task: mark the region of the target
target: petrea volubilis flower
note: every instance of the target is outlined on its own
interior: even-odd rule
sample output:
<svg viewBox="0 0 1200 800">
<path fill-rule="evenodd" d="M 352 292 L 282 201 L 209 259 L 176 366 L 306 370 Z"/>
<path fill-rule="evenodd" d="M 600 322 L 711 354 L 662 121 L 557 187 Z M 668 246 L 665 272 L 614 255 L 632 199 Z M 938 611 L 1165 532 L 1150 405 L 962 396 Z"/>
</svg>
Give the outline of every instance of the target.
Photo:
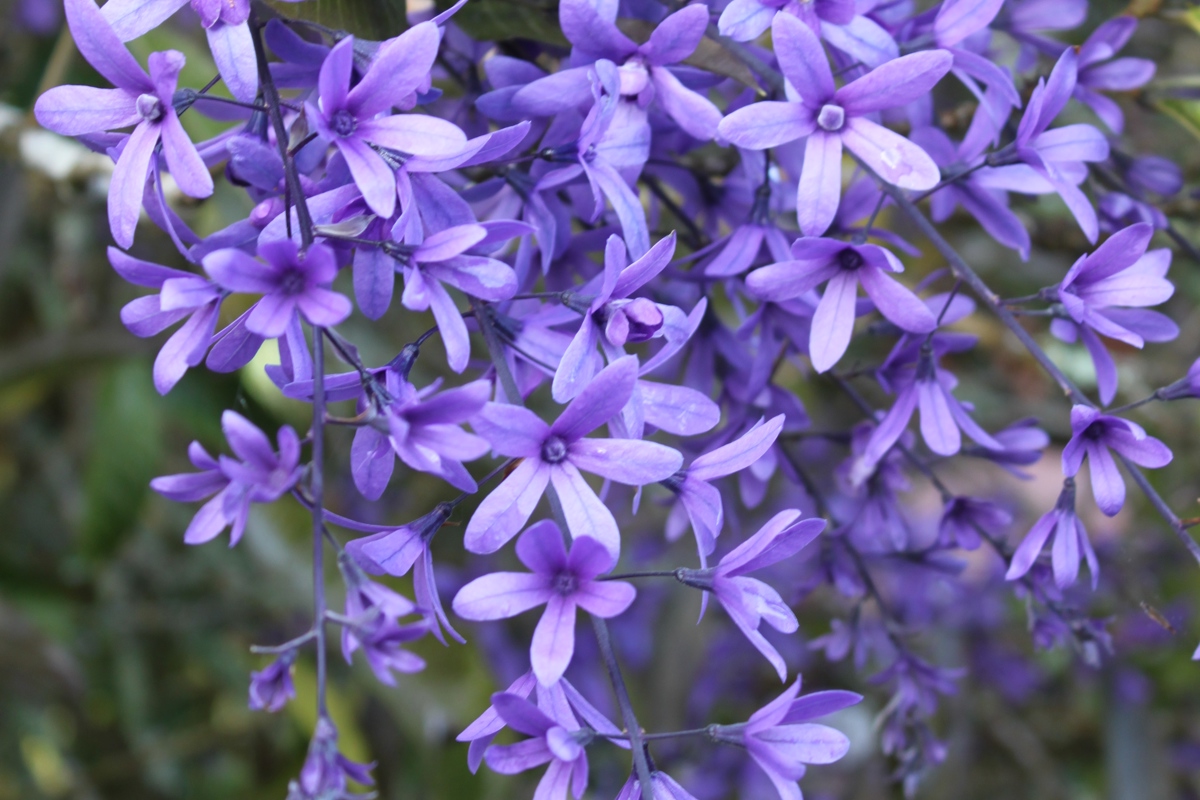
<svg viewBox="0 0 1200 800">
<path fill-rule="evenodd" d="M 596 580 L 616 563 L 614 557 L 602 544 L 587 536 L 576 537 L 568 553 L 563 541 L 563 534 L 555 523 L 547 520 L 534 524 L 522 534 L 517 545 L 517 557 L 530 569 L 530 573 L 497 572 L 475 579 L 458 592 L 451 606 L 461 618 L 475 620 L 490 620 L 507 618 L 540 605 L 547 605 L 532 638 L 531 663 L 541 685 L 550 685 L 559 679 L 569 665 L 574 651 L 574 632 L 577 607 L 603 618 L 611 618 L 623 613 L 635 599 L 636 589 L 625 582 Z"/>
<path fill-rule="evenodd" d="M 293 668 L 297 655 L 296 649 L 290 649 L 279 656 L 261 671 L 252 672 L 249 689 L 249 707 L 253 710 L 265 710 L 269 712 L 277 712 L 297 695 L 292 676 Z"/>
<path fill-rule="evenodd" d="M 132 127 L 114 169 L 108 196 L 109 220 L 114 240 L 125 249 L 132 245 L 152 160 L 161 140 L 161 152 L 176 183 L 189 196 L 203 198 L 213 194 L 213 181 L 200 155 L 180 123 L 174 106 L 177 82 L 185 61 L 183 54 L 173 50 L 154 53 L 148 58 L 149 74 L 136 62 L 92 0 L 66 0 L 67 22 L 79 50 L 86 60 L 117 88 L 105 89 L 82 86 L 59 86 L 38 97 L 34 112 L 40 124 L 58 133 L 73 136 Z"/>
<path fill-rule="evenodd" d="M 531 738 L 509 745 L 491 745 L 485 752 L 484 758 L 490 769 L 501 774 L 514 774 L 549 763 L 534 795 L 540 800 L 565 800 L 568 792 L 577 800 L 582 796 L 588 782 L 588 764 L 586 748 L 596 733 L 588 728 L 581 728 L 570 713 L 547 714 L 529 701 L 512 694 L 499 693 L 492 696 L 492 704 L 497 713 L 510 728 Z"/>
<path fill-rule="evenodd" d="M 838 730 L 822 724 L 803 721 L 791 721 L 793 705 L 797 700 L 802 681 L 798 679 L 779 697 L 753 714 L 747 722 L 730 725 L 714 725 L 710 727 L 710 736 L 716 741 L 744 747 L 752 758 L 770 779 L 782 800 L 803 800 L 798 783 L 810 764 L 828 764 L 840 760 L 850 748 L 849 739 Z M 799 719 L 807 718 L 808 710 L 803 705 L 795 716 Z"/>
<path fill-rule="evenodd" d="M 226 411 L 222 416 L 222 429 L 237 459 L 222 456 L 214 460 L 197 441 L 189 447 L 189 457 L 200 472 L 159 477 L 151 481 L 151 488 L 175 502 L 193 502 L 215 494 L 197 513 L 185 532 L 184 541 L 189 544 L 201 544 L 214 538 L 231 525 L 230 547 L 236 544 L 244 531 L 251 502 L 272 503 L 293 488 L 300 476 L 300 440 L 291 426 L 283 426 L 278 433 L 279 453 L 272 448 L 269 440 L 261 430 L 236 412 Z"/>
<path fill-rule="evenodd" d="M 778 13 L 791 14 L 804 22 L 816 33 L 820 34 L 821 22 L 827 22 L 834 25 L 846 25 L 853 20 L 856 12 L 854 0 L 732 0 L 721 13 L 718 23 L 719 33 L 742 43 L 756 39 L 767 30 Z"/>
<path fill-rule="evenodd" d="M 350 781 L 366 786 L 374 785 L 374 781 L 370 774 L 375 765 L 352 762 L 338 751 L 338 730 L 327 716 L 322 715 L 318 719 L 315 731 L 298 780 L 289 784 L 288 800 L 353 800 L 361 795 L 350 793 L 346 784 Z"/>
<path fill-rule="evenodd" d="M 1076 99 L 1090 107 L 1112 132 L 1119 134 L 1124 130 L 1124 116 L 1118 103 L 1100 93 L 1104 91 L 1131 91 L 1142 87 L 1154 77 L 1156 70 L 1154 62 L 1147 59 L 1127 57 L 1114 59 L 1115 54 L 1122 49 L 1136 30 L 1138 22 L 1135 17 L 1123 15 L 1107 21 L 1098 26 L 1079 48 L 1077 66 L 1077 81 L 1073 94 Z"/>
<path fill-rule="evenodd" d="M 807 236 L 820 236 L 828 229 L 836 214 L 841 191 L 841 163 L 843 146 L 872 168 L 881 178 L 900 187 L 919 191 L 932 188 L 941 179 L 937 166 L 921 148 L 869 118 L 874 112 L 905 105 L 930 91 L 951 68 L 953 57 L 944 51 L 927 51 L 896 58 L 836 90 L 828 59 L 818 37 L 803 23 L 787 13 L 774 16 L 772 35 L 783 74 L 789 80 L 790 101 L 764 101 L 745 106 L 722 119 L 717 135 L 737 146 L 757 150 L 773 148 L 806 136 L 804 164 L 798 187 L 797 207 L 800 230 Z"/>
<path fill-rule="evenodd" d="M 833 367 L 846 351 L 852 335 L 856 311 L 857 288 L 860 284 L 882 315 L 904 330 L 916 333 L 927 333 L 936 327 L 938 321 L 923 301 L 887 274 L 903 272 L 903 266 L 897 257 L 885 248 L 870 244 L 852 244 L 830 239 L 804 237 L 792 245 L 793 260 L 781 262 L 756 270 L 747 277 L 746 286 L 758 298 L 778 302 L 801 297 L 828 280 L 828 284 L 813 316 L 808 345 L 814 369 L 822 373 Z"/>
<path fill-rule="evenodd" d="M 245 320 L 247 330 L 262 337 L 271 338 L 282 336 L 295 315 L 299 312 L 312 325 L 331 327 L 344 321 L 352 311 L 349 299 L 329 288 L 338 270 L 335 255 L 327 245 L 316 244 L 302 252 L 291 238 L 261 243 L 258 250 L 260 261 L 237 249 L 218 250 L 205 257 L 202 263 L 209 276 L 221 287 L 231 292 L 255 293 L 264 295 L 252 308 Z"/>
<path fill-rule="evenodd" d="M 464 537 L 465 545 L 470 552 L 488 553 L 499 549 L 523 527 L 549 483 L 554 484 L 572 537 L 589 536 L 602 544 L 615 557 L 620 549 L 620 534 L 611 512 L 582 478 L 581 469 L 620 483 L 638 486 L 660 481 L 675 473 L 683 463 L 680 452 L 657 443 L 624 439 L 583 438 L 621 412 L 633 394 L 638 370 L 636 356 L 626 356 L 605 367 L 566 407 L 552 426 L 545 423 L 534 413 L 522 407 L 490 402 L 472 423 L 478 433 L 489 441 L 497 454 L 522 460 L 506 479 L 482 501 L 467 526 Z"/>
<path fill-rule="evenodd" d="M 799 520 L 800 512 L 794 509 L 780 512 L 752 536 L 721 559 L 715 567 L 700 569 L 680 569 L 678 579 L 683 583 L 712 593 L 741 631 L 775 668 L 781 681 L 786 680 L 787 668 L 783 658 L 758 630 L 761 623 L 765 622 L 780 632 L 793 634 L 798 628 L 798 620 L 776 590 L 758 579 L 747 577 L 747 573 L 768 567 L 794 555 L 816 538 L 826 526 L 824 519 Z"/>
<path fill-rule="evenodd" d="M 1076 514 L 1076 490 L 1074 478 L 1067 478 L 1064 482 L 1062 491 L 1054 508 L 1041 517 L 1032 527 L 1014 553 L 1005 576 L 1008 581 L 1020 579 L 1030 571 L 1049 537 L 1053 532 L 1052 564 L 1055 583 L 1060 589 L 1073 584 L 1078 576 L 1081 555 L 1086 559 L 1092 578 L 1092 586 L 1095 590 L 1099 575 L 1098 561 L 1082 522 Z"/>
<path fill-rule="evenodd" d="M 1172 452 L 1159 440 L 1147 435 L 1144 429 L 1131 421 L 1105 414 L 1096 409 L 1078 404 L 1071 409 L 1072 438 L 1062 451 L 1062 472 L 1069 477 L 1076 476 L 1086 456 L 1089 463 L 1092 492 L 1100 509 L 1108 516 L 1114 516 L 1124 504 L 1125 487 L 1111 451 L 1140 466 L 1152 468 L 1163 467 L 1172 460 Z"/>
</svg>

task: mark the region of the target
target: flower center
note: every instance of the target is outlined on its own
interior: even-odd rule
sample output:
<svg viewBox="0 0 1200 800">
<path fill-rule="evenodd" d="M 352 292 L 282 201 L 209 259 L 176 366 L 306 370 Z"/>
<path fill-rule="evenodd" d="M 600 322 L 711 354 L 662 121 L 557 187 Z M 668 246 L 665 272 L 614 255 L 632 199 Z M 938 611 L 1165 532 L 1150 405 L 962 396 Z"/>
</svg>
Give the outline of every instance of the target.
<svg viewBox="0 0 1200 800">
<path fill-rule="evenodd" d="M 846 248 L 838 253 L 837 257 L 839 265 L 842 269 L 851 271 L 856 270 L 863 266 L 864 260 L 861 254 L 856 250 L 852 248 Z"/>
<path fill-rule="evenodd" d="M 150 122 L 158 122 L 163 116 L 163 107 L 159 98 L 152 94 L 146 93 L 139 96 L 136 101 L 136 108 L 139 114 L 146 120 Z"/>
<path fill-rule="evenodd" d="M 542 457 L 545 462 L 552 464 L 556 464 L 565 460 L 567 456 L 567 444 L 562 438 L 556 435 L 552 435 L 542 444 Z"/>
<path fill-rule="evenodd" d="M 357 127 L 357 121 L 353 114 L 347 110 L 343 109 L 334 113 L 330 121 L 330 128 L 339 136 L 344 138 L 352 135 L 355 131 Z"/>
<path fill-rule="evenodd" d="M 564 571 L 557 574 L 554 579 L 553 584 L 554 591 L 560 595 L 564 596 L 568 596 L 575 593 L 578 588 L 578 578 L 573 573 Z"/>
<path fill-rule="evenodd" d="M 297 269 L 293 268 L 285 272 L 281 277 L 279 283 L 279 291 L 283 294 L 289 296 L 297 295 L 302 293 L 306 286 L 306 277 L 304 273 Z"/>
<path fill-rule="evenodd" d="M 817 120 L 818 125 L 824 130 L 833 132 L 839 130 L 843 127 L 845 119 L 845 112 L 843 108 L 837 105 L 831 104 L 826 104 L 821 109 L 818 115 Z"/>
</svg>

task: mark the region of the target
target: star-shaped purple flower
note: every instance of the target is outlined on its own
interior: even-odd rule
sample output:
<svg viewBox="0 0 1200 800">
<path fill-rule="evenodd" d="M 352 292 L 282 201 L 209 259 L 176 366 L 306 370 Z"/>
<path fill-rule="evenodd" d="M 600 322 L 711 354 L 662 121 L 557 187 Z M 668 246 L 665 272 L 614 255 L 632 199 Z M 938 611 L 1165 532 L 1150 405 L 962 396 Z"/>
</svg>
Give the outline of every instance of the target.
<svg viewBox="0 0 1200 800">
<path fill-rule="evenodd" d="M 654 442 L 625 439 L 583 438 L 621 412 L 633 393 L 638 375 L 637 357 L 627 355 L 606 367 L 570 402 L 552 426 L 545 423 L 533 412 L 518 406 L 490 402 L 472 423 L 478 433 L 490 442 L 497 455 L 523 459 L 507 478 L 482 501 L 467 526 L 463 540 L 469 552 L 488 553 L 498 550 L 522 529 L 548 485 L 553 483 L 573 537 L 589 536 L 601 543 L 615 557 L 620 549 L 620 535 L 613 515 L 579 473 L 583 470 L 623 484 L 639 486 L 660 481 L 675 473 L 683 463 L 678 451 Z"/>
<path fill-rule="evenodd" d="M 510 728 L 531 738 L 509 745 L 492 745 L 486 749 L 484 759 L 493 771 L 503 774 L 515 774 L 545 764 L 550 764 L 538 785 L 534 796 L 540 800 L 565 800 L 568 790 L 578 800 L 586 789 L 588 782 L 588 762 L 585 748 L 593 738 L 595 732 L 588 728 L 581 728 L 567 709 L 554 709 L 548 714 L 529 701 L 512 694 L 498 693 L 492 696 L 492 704 L 498 714 Z"/>
<path fill-rule="evenodd" d="M 610 618 L 625 612 L 636 596 L 634 586 L 623 582 L 596 580 L 615 565 L 615 558 L 602 544 L 586 536 L 576 537 L 568 553 L 564 545 L 562 533 L 554 522 L 546 520 L 532 526 L 521 535 L 517 545 L 517 556 L 532 573 L 498 572 L 475 579 L 461 589 L 451 605 L 459 616 L 471 620 L 491 620 L 508 618 L 540 605 L 546 606 L 532 638 L 531 664 L 540 684 L 548 687 L 562 677 L 574 654 L 574 633 L 577 607 L 599 617 Z"/>
<path fill-rule="evenodd" d="M 1125 498 L 1125 486 L 1110 450 L 1143 467 L 1160 468 L 1171 462 L 1173 456 L 1171 450 L 1158 439 L 1148 436 L 1140 426 L 1128 420 L 1106 414 L 1084 405 L 1075 405 L 1071 412 L 1072 438 L 1062 451 L 1062 465 L 1064 474 L 1069 477 L 1077 475 L 1086 456 L 1089 463 L 1092 490 L 1098 506 L 1107 516 L 1113 516 L 1122 508 Z"/>
<path fill-rule="evenodd" d="M 917 145 L 870 119 L 875 112 L 908 104 L 928 93 L 949 70 L 954 58 L 945 51 L 924 51 L 894 59 L 836 90 L 828 59 L 818 38 L 807 25 L 789 14 L 777 14 L 772 25 L 774 47 L 782 71 L 789 82 L 789 101 L 761 101 L 743 107 L 726 116 L 718 127 L 718 136 L 737 146 L 755 150 L 770 149 L 807 136 L 804 163 L 798 187 L 798 222 L 806 236 L 820 236 L 835 219 L 841 192 L 841 165 L 843 145 L 873 169 L 882 179 L 900 187 L 919 191 L 934 187 L 941 177 L 934 161 Z"/>
</svg>

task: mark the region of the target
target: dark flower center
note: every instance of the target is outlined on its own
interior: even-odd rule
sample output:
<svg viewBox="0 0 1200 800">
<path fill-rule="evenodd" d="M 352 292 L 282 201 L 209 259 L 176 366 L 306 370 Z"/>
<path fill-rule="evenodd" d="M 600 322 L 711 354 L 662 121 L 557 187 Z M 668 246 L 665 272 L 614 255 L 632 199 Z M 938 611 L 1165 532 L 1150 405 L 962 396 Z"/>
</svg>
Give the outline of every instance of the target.
<svg viewBox="0 0 1200 800">
<path fill-rule="evenodd" d="M 347 110 L 343 109 L 335 112 L 330 121 L 330 128 L 340 137 L 349 137 L 354 133 L 357 127 L 357 121 L 353 114 Z"/>
<path fill-rule="evenodd" d="M 278 286 L 281 293 L 290 296 L 301 294 L 305 290 L 307 281 L 304 273 L 295 268 L 290 268 L 281 275 Z"/>
<path fill-rule="evenodd" d="M 818 126 L 824 130 L 832 132 L 840 130 L 843 126 L 845 121 L 845 112 L 843 108 L 837 105 L 831 104 L 826 104 L 821 109 L 818 115 L 817 122 Z"/>
<path fill-rule="evenodd" d="M 565 571 L 557 574 L 554 579 L 553 584 L 553 588 L 555 592 L 563 596 L 567 596 L 575 593 L 578 588 L 578 580 L 577 576 L 570 572 Z"/>
<path fill-rule="evenodd" d="M 158 122 L 162 117 L 164 112 L 162 104 L 158 97 L 152 94 L 147 93 L 139 96 L 136 101 L 136 108 L 139 114 L 146 120 L 150 122 Z"/>
<path fill-rule="evenodd" d="M 856 270 L 863 266 L 864 260 L 861 254 L 856 250 L 852 248 L 846 248 L 838 253 L 837 259 L 840 267 L 845 270 Z"/>
<path fill-rule="evenodd" d="M 567 456 L 567 444 L 562 438 L 556 435 L 552 435 L 542 444 L 542 457 L 545 462 L 552 464 L 556 464 L 565 460 Z"/>
</svg>

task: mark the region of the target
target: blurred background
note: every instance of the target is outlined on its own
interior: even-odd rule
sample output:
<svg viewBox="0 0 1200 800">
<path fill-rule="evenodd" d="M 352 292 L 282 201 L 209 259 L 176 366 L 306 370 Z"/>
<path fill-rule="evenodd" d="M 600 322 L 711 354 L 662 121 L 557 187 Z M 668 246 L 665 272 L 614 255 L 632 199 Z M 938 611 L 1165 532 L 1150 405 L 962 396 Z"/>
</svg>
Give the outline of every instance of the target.
<svg viewBox="0 0 1200 800">
<path fill-rule="evenodd" d="M 308 517 L 290 500 L 256 510 L 240 546 L 184 547 L 181 534 L 195 508 L 166 502 L 147 490 L 152 476 L 188 470 L 184 449 L 194 438 L 219 453 L 221 411 L 232 407 L 271 432 L 285 423 L 307 430 L 306 407 L 283 400 L 261 372 L 270 350 L 231 376 L 194 369 L 167 398 L 156 394 L 149 370 L 159 342 L 138 340 L 120 326 L 119 308 L 140 293 L 114 275 L 105 258 L 107 159 L 36 127 L 28 111 L 39 92 L 59 83 L 99 83 L 65 35 L 59 0 L 0 0 L 0 798 L 282 798 L 300 768 L 314 720 L 312 662 L 302 655 L 295 670 L 299 697 L 276 715 L 250 712 L 245 701 L 248 673 L 266 665 L 248 646 L 283 641 L 307 629 L 311 598 Z M 1189 658 L 1200 637 L 1200 576 L 1171 535 L 1131 489 L 1131 502 L 1118 518 L 1087 517 L 1105 573 L 1099 593 L 1077 597 L 1108 623 L 1116 654 L 1091 667 L 1070 648 L 1035 652 L 1022 605 L 998 579 L 995 556 L 976 551 L 959 581 L 935 583 L 938 613 L 916 644 L 938 666 L 969 668 L 955 695 L 944 699 L 933 726 L 947 744 L 947 761 L 921 784 L 920 798 L 1200 798 L 1200 667 Z M 455 735 L 521 670 L 515 633 L 533 624 L 520 617 L 512 627 L 463 628 L 472 644 L 446 649 L 429 639 L 415 645 L 431 667 L 388 688 L 331 652 L 330 704 L 348 757 L 378 763 L 379 794 L 386 798 L 517 798 L 530 796 L 535 776 L 470 775 Z M 656 731 L 715 718 L 737 720 L 780 691 L 770 670 L 715 613 L 695 627 L 696 599 L 672 586 L 645 586 L 629 622 L 614 627 L 644 725 Z M 1125 54 L 1156 59 L 1160 76 L 1141 97 L 1121 99 L 1129 119 L 1124 151 L 1169 155 L 1185 169 L 1186 188 L 1161 203 L 1181 238 L 1200 242 L 1194 187 L 1200 160 L 1200 24 L 1200 12 L 1179 4 L 1135 3 L 1146 19 Z M 955 469 L 957 490 L 1007 494 L 1020 513 L 1014 537 L 1052 504 L 1059 488 L 1058 451 L 1069 432 L 1062 398 L 992 320 L 979 313 L 968 322 L 982 346 L 952 363 L 983 424 L 993 430 L 1024 415 L 1040 416 L 1055 441 L 1029 482 L 997 477 L 993 467 Z M 802 784 L 809 798 L 899 797 L 871 722 L 888 700 L 850 660 L 834 663 L 809 645 L 852 607 L 826 587 L 812 591 L 812 565 L 796 581 L 801 633 L 778 642 L 807 689 L 850 688 L 867 698 L 837 720 L 856 745 L 840 764 L 812 771 Z M 1056 200 L 1018 200 L 1036 242 L 1034 258 L 1025 264 L 957 218 L 946 226 L 957 246 L 1002 294 L 1023 295 L 1056 281 L 1088 244 Z M 1117 352 L 1125 399 L 1135 399 L 1182 375 L 1200 351 L 1200 262 L 1178 249 L 1170 275 L 1179 289 L 1166 309 L 1183 329 L 1174 343 Z M 1200 401 L 1148 407 L 1136 417 L 1174 449 L 1176 461 L 1151 477 L 1181 517 L 1200 515 Z M 452 493 L 422 476 L 395 482 L 385 501 L 367 505 L 340 468 L 330 480 L 329 506 L 362 519 L 403 523 Z M 483 39 L 553 30 L 554 9 L 513 0 L 471 0 L 462 26 Z M 188 55 L 182 85 L 202 86 L 216 71 L 187 7 L 168 24 L 131 46 L 136 56 L 171 47 Z M 431 323 L 424 316 L 393 313 L 383 324 L 348 323 L 345 331 L 372 364 L 388 360 Z M 323 21 L 382 38 L 398 31 L 403 12 L 387 4 L 337 5 L 315 0 Z M 705 772 L 738 755 L 684 743 L 676 776 L 705 800 L 735 792 Z M 179 208 L 201 235 L 244 217 L 251 205 L 242 192 L 220 181 L 213 199 Z M 819 430 L 847 429 L 854 421 L 834 387 L 790 377 Z M 444 597 L 487 566 L 478 559 L 463 565 L 453 527 L 436 548 L 446 568 Z M 593 797 L 612 797 L 625 778 L 623 757 L 595 747 Z M 1033 325 L 1053 357 L 1086 387 L 1095 384 L 1083 349 L 1059 343 Z M 134 255 L 181 267 L 165 235 L 143 224 Z M 936 525 L 938 497 L 918 484 L 908 496 L 915 527 Z M 573 676 L 602 707 L 610 695 L 602 677 L 585 671 Z M 1076 41 L 1124 5 L 1097 2 Z M 346 464 L 350 437 L 331 433 L 329 464 Z M 639 517 L 639 529 L 654 531 L 666 512 L 653 502 Z M 217 132 L 217 125 L 190 113 L 185 121 L 196 139 Z M 733 518 L 751 531 L 759 519 L 729 495 Z M 413 373 L 418 386 L 436 377 L 440 351 Z M 916 276 L 943 266 L 928 255 L 914 264 Z M 749 784 L 742 797 L 774 797 L 769 788 Z M 657 753 L 669 769 L 674 752 L 666 744 Z M 773 492 L 795 493 L 776 476 Z M 582 662 L 592 640 L 581 633 Z"/>
</svg>

